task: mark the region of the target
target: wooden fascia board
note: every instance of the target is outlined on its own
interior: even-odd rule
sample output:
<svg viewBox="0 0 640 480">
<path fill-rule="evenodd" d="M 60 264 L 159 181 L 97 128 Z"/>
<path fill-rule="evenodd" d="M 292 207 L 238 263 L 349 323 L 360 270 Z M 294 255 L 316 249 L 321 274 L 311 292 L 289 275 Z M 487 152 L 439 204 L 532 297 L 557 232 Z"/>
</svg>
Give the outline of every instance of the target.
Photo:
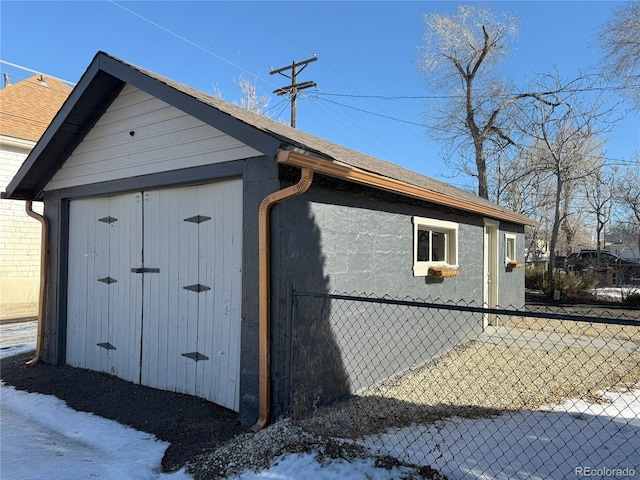
<svg viewBox="0 0 640 480">
<path fill-rule="evenodd" d="M 329 161 L 308 156 L 297 152 L 280 150 L 277 155 L 278 162 L 283 164 L 301 168 L 310 167 L 316 172 L 325 175 L 346 180 L 433 203 L 447 206 L 489 217 L 524 225 L 539 226 L 537 222 L 523 217 L 514 213 L 506 212 L 486 206 L 477 204 L 458 198 L 413 185 L 374 173 L 365 171 L 354 167 L 339 164 Z"/>
</svg>

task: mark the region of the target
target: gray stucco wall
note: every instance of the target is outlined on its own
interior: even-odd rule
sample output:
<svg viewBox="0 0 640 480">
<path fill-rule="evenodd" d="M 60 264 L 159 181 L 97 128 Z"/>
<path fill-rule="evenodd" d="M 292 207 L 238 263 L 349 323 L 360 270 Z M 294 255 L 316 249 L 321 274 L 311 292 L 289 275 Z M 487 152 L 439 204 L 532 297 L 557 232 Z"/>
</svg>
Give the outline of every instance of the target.
<svg viewBox="0 0 640 480">
<path fill-rule="evenodd" d="M 316 176 L 310 190 L 303 195 L 287 201 L 274 209 L 272 224 L 272 276 L 273 280 L 272 329 L 272 349 L 274 414 L 287 414 L 291 397 L 303 397 L 306 402 L 330 401 L 388 377 L 400 370 L 422 363 L 463 341 L 475 338 L 482 330 L 481 316 L 427 312 L 398 314 L 398 308 L 367 307 L 299 298 L 293 319 L 290 290 L 324 293 L 345 293 L 420 299 L 438 303 L 451 301 L 481 306 L 483 297 L 483 218 L 477 215 L 409 199 L 364 187 Z M 454 278 L 413 277 L 413 215 L 456 222 L 459 226 L 459 256 L 460 274 Z M 512 305 L 518 301 L 522 273 L 501 268 L 500 273 L 505 296 Z M 501 259 L 504 254 L 504 236 L 499 234 Z M 409 329 L 398 328 L 398 323 L 406 324 L 418 322 Z"/>
<path fill-rule="evenodd" d="M 259 333 L 258 270 L 258 211 L 261 201 L 268 195 L 280 189 L 276 162 L 265 157 L 246 160 L 243 175 L 243 286 L 240 373 L 240 420 L 242 424 L 249 425 L 257 421 L 259 400 Z"/>
<path fill-rule="evenodd" d="M 43 362 L 57 365 L 65 364 L 65 328 L 66 310 L 67 278 L 68 218 L 68 202 L 60 198 L 60 191 L 44 192 L 44 215 L 48 223 L 48 235 L 47 270 L 45 304 L 44 340 L 43 357 Z"/>
<path fill-rule="evenodd" d="M 499 307 L 507 309 L 523 309 L 525 301 L 525 291 L 524 260 L 525 256 L 524 249 L 524 226 L 505 222 L 501 222 L 499 234 Z M 522 262 L 523 266 L 519 268 L 507 268 L 504 261 L 505 257 L 505 234 L 516 234 L 516 255 L 519 262 Z"/>
<path fill-rule="evenodd" d="M 477 215 L 408 199 L 372 189 L 317 176 L 309 192 L 274 207 L 273 222 L 273 268 L 298 290 L 334 292 L 352 292 L 447 301 L 482 302 L 483 220 Z M 459 223 L 459 255 L 460 275 L 445 280 L 413 275 L 413 215 Z"/>
</svg>

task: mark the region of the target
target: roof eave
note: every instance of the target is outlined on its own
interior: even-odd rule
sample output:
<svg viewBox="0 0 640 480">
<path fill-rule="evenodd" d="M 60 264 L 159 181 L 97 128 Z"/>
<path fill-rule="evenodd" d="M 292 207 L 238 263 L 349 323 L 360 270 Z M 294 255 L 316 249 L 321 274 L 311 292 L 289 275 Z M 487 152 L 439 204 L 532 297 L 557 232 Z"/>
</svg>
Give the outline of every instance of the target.
<svg viewBox="0 0 640 480">
<path fill-rule="evenodd" d="M 278 154 L 278 163 L 303 168 L 311 168 L 317 173 L 365 185 L 416 199 L 422 200 L 437 204 L 451 207 L 489 217 L 522 225 L 539 226 L 539 223 L 515 212 L 484 204 L 476 203 L 397 180 L 350 166 L 288 150 L 280 150 Z"/>
<path fill-rule="evenodd" d="M 76 129 L 68 130 L 66 134 L 68 138 L 65 142 L 61 137 L 64 125 L 70 125 L 74 116 L 82 106 L 88 91 L 100 72 L 100 52 L 94 58 L 80 80 L 25 160 L 13 179 L 8 184 L 6 190 L 6 198 L 21 200 L 38 199 L 42 197 L 42 190 L 58 169 L 84 137 L 111 102 L 104 102 L 102 111 L 98 115 L 94 115 L 95 121 L 90 124 L 85 121 L 80 125 L 76 123 Z M 114 91 L 119 92 L 124 84 L 114 79 L 113 89 L 110 96 L 115 98 Z"/>
</svg>

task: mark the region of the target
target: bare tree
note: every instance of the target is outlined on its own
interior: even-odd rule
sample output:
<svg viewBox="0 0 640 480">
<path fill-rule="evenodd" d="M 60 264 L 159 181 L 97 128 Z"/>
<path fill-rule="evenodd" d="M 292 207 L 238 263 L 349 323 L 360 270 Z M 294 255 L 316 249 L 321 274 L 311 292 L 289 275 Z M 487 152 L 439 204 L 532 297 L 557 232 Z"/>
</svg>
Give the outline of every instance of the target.
<svg viewBox="0 0 640 480">
<path fill-rule="evenodd" d="M 555 250 L 563 255 L 569 255 L 581 243 L 587 222 L 587 212 L 588 208 L 583 199 L 579 194 L 585 187 L 585 183 L 590 180 L 587 178 L 572 182 L 565 183 L 564 185 L 561 203 L 561 215 L 560 230 L 556 245 Z"/>
<path fill-rule="evenodd" d="M 421 56 L 420 68 L 431 89 L 448 93 L 446 104 L 434 104 L 429 110 L 427 121 L 430 132 L 437 138 L 446 141 L 451 152 L 455 151 L 460 160 L 451 162 L 458 171 L 477 178 L 479 196 L 489 199 L 489 170 L 501 167 L 505 159 L 513 156 L 517 143 L 513 137 L 515 130 L 512 115 L 520 111 L 512 108 L 519 100 L 531 98 L 544 102 L 547 95 L 533 92 L 513 93 L 515 89 L 508 82 L 496 78 L 494 66 L 507 54 L 510 41 L 517 31 L 517 23 L 514 17 L 504 13 L 501 19 L 496 18 L 491 10 L 474 6 L 460 5 L 455 14 L 447 15 L 437 13 L 425 14 L 424 21 L 426 28 L 425 43 Z M 502 191 L 499 185 L 496 192 Z"/>
<path fill-rule="evenodd" d="M 451 101 L 440 114 L 433 112 L 434 132 L 444 132 L 443 138 L 447 138 L 455 145 L 458 141 L 468 147 L 471 143 L 474 157 L 475 170 L 461 170 L 478 178 L 478 195 L 488 199 L 487 168 L 485 154 L 485 143 L 493 139 L 501 146 L 507 146 L 512 142 L 500 127 L 498 116 L 506 106 L 501 106 L 506 88 L 494 80 L 492 68 L 506 55 L 510 39 L 517 31 L 516 19 L 507 15 L 501 20 L 496 19 L 491 10 L 461 4 L 455 15 L 445 15 L 437 13 L 426 14 L 423 19 L 426 27 L 425 47 L 421 56 L 420 70 L 425 74 L 430 87 L 452 92 Z"/>
<path fill-rule="evenodd" d="M 617 175 L 617 168 L 607 168 L 601 165 L 592 174 L 589 182 L 586 183 L 585 190 L 587 202 L 590 208 L 590 213 L 595 216 L 596 226 L 596 236 L 597 256 L 598 262 L 600 259 L 600 252 L 602 249 L 602 237 L 603 231 L 611 219 L 613 205 L 616 196 L 615 179 Z"/>
<path fill-rule="evenodd" d="M 598 39 L 604 53 L 602 64 L 604 68 L 605 76 L 619 80 L 624 93 L 634 102 L 636 109 L 640 109 L 640 1 L 636 0 L 629 2 L 614 11 L 613 18 L 598 31 Z"/>
<path fill-rule="evenodd" d="M 636 235 L 638 251 L 640 256 L 640 160 L 636 157 L 628 167 L 621 172 L 616 183 L 618 194 L 617 198 L 618 204 L 628 219 L 626 223 L 629 225 L 627 232 L 631 232 Z"/>
<path fill-rule="evenodd" d="M 268 106 L 271 98 L 267 95 L 258 95 L 257 78 L 255 78 L 253 82 L 242 75 L 233 82 L 238 86 L 241 92 L 241 98 L 239 102 L 232 102 L 235 104 L 245 109 L 259 114 L 266 115 L 265 110 Z M 217 97 L 223 99 L 223 93 L 215 83 L 213 86 L 213 94 Z"/>
<path fill-rule="evenodd" d="M 600 165 L 602 141 L 597 137 L 608 127 L 606 121 L 613 108 L 607 102 L 603 93 L 587 96 L 582 93 L 590 88 L 580 88 L 581 81 L 586 81 L 586 77 L 572 82 L 573 88 L 562 87 L 561 81 L 557 73 L 540 76 L 541 87 L 548 91 L 557 91 L 553 102 L 531 102 L 527 110 L 530 120 L 523 128 L 534 138 L 530 149 L 528 170 L 534 173 L 540 181 L 552 182 L 553 192 L 552 221 L 549 244 L 550 256 L 548 267 L 551 290 L 555 287 L 553 271 L 561 226 L 571 216 L 573 196 L 570 191 L 576 192 Z"/>
<path fill-rule="evenodd" d="M 269 104 L 271 98 L 267 95 L 259 95 L 257 87 L 257 78 L 252 82 L 242 75 L 241 75 L 235 83 L 240 88 L 242 95 L 239 106 L 246 109 L 259 114 L 264 114 L 264 111 Z"/>
</svg>

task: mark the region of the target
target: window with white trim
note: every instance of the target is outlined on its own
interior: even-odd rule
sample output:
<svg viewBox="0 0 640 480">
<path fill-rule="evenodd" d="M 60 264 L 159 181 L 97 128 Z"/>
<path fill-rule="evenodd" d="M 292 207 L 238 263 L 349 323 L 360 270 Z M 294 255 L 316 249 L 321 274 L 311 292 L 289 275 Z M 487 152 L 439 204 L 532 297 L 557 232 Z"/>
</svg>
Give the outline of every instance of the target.
<svg viewBox="0 0 640 480">
<path fill-rule="evenodd" d="M 513 264 L 517 263 L 516 254 L 516 235 L 514 234 L 505 233 L 505 265 Z"/>
<path fill-rule="evenodd" d="M 458 224 L 453 222 L 443 221 L 420 217 L 412 217 L 414 227 L 413 232 L 414 244 L 413 261 L 413 272 L 414 276 L 424 276 L 429 275 L 429 269 L 433 267 L 445 267 L 451 269 L 458 269 Z"/>
</svg>

